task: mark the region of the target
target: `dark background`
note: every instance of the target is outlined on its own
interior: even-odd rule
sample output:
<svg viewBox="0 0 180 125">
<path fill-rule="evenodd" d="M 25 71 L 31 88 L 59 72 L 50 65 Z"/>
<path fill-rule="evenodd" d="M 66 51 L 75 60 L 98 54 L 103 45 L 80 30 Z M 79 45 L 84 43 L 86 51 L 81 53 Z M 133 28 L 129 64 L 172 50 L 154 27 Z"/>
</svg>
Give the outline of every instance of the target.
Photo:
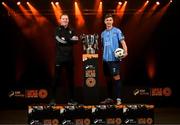
<svg viewBox="0 0 180 125">
<path fill-rule="evenodd" d="M 122 61 L 121 69 L 123 84 L 128 91 L 128 88 L 145 87 L 145 88 L 152 87 L 168 87 L 172 88 L 172 97 L 155 97 L 154 101 L 158 102 L 158 105 L 173 106 L 179 106 L 179 103 L 177 99 L 180 94 L 179 89 L 179 51 L 179 27 L 180 17 L 179 13 L 178 2 L 174 0 L 157 25 L 151 30 L 147 30 L 144 32 L 138 32 L 141 28 L 137 26 L 133 29 L 127 29 L 128 22 L 136 11 L 144 1 L 142 0 L 136 1 L 128 1 L 128 5 L 126 9 L 125 14 L 121 22 L 114 25 L 118 27 L 123 31 L 126 38 L 126 42 L 129 49 L 129 54 L 127 58 Z M 45 24 L 37 28 L 30 36 L 24 35 L 21 28 L 16 23 L 12 17 L 5 9 L 1 3 L 0 8 L 0 21 L 1 63 L 0 101 L 3 106 L 9 104 L 8 94 L 9 90 L 13 89 L 30 88 L 48 87 L 51 82 L 53 74 L 53 69 L 55 58 L 55 52 L 54 31 L 57 25 L 51 8 L 50 1 L 30 1 L 42 15 L 46 17 L 50 23 L 51 27 Z M 60 3 L 64 11 L 70 15 L 70 23 L 77 31 L 78 35 L 85 33 L 89 34 L 98 33 L 100 36 L 100 32 L 104 29 L 103 19 L 101 19 L 99 25 L 94 24 L 97 15 L 93 14 L 88 15 L 88 12 L 84 11 L 85 26 L 79 29 L 76 25 L 76 21 L 73 12 L 73 1 L 63 0 Z M 82 65 L 81 57 L 82 53 L 82 44 L 79 43 L 74 46 L 75 65 L 76 63 L 75 72 L 75 82 L 77 89 L 81 89 L 83 84 Z M 111 1 L 105 0 L 103 4 L 103 16 L 107 13 L 115 9 L 118 1 Z M 99 83 L 101 90 L 106 86 L 102 71 L 101 52 L 101 48 L 98 55 L 100 55 L 99 62 Z M 93 11 L 94 1 L 79 1 L 81 5 L 81 10 L 89 9 Z M 148 74 L 147 65 L 152 61 L 154 65 L 155 75 L 151 79 Z M 23 15 L 16 5 L 16 1 L 4 1 L 14 10 L 16 10 L 18 14 Z M 162 0 L 160 6 L 163 7 L 169 1 Z M 36 23 L 31 19 L 28 23 L 30 26 Z M 14 102 L 10 101 L 10 107 L 12 102 L 12 104 L 16 104 L 15 99 Z M 156 1 L 150 1 L 152 5 Z M 145 22 L 139 22 L 141 26 Z M 155 11 L 159 12 L 160 8 Z M 152 17 L 147 20 L 151 21 Z M 144 13 L 148 12 L 148 8 Z"/>
</svg>

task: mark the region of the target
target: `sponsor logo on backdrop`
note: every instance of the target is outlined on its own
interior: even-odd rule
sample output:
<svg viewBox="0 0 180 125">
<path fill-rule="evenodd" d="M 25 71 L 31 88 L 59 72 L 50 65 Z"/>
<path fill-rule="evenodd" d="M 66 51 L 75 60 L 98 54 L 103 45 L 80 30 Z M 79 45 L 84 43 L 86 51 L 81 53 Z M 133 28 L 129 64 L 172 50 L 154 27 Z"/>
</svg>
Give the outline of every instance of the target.
<svg viewBox="0 0 180 125">
<path fill-rule="evenodd" d="M 106 120 L 106 124 L 108 124 L 111 125 L 109 124 L 114 125 L 120 125 L 122 122 L 121 118 L 107 118 Z"/>
<path fill-rule="evenodd" d="M 40 120 L 32 120 L 28 123 L 31 125 L 40 125 L 41 121 L 40 123 Z"/>
<path fill-rule="evenodd" d="M 140 95 L 146 96 L 150 95 L 150 93 L 149 89 L 145 88 L 141 89 L 135 89 L 133 92 L 133 93 L 135 96 Z"/>
<path fill-rule="evenodd" d="M 151 118 L 138 118 L 137 121 L 138 124 L 149 125 L 153 124 L 153 119 Z"/>
<path fill-rule="evenodd" d="M 16 91 L 11 90 L 8 94 L 9 99 L 10 98 L 15 97 L 19 97 L 24 98 L 25 96 L 23 91 L 19 90 L 14 90 Z"/>
<path fill-rule="evenodd" d="M 88 65 L 86 66 L 85 75 L 86 81 L 85 82 L 88 87 L 94 87 L 96 83 L 96 77 L 95 79 L 96 75 L 96 71 L 94 66 L 92 65 Z"/>
<path fill-rule="evenodd" d="M 124 123 L 127 124 L 137 124 L 137 122 L 135 118 L 128 118 L 126 119 L 125 119 Z"/>
<path fill-rule="evenodd" d="M 91 120 L 88 118 L 84 119 L 75 119 L 75 125 L 91 125 Z"/>
<path fill-rule="evenodd" d="M 40 89 L 39 92 L 39 98 L 43 99 L 47 98 L 48 94 L 48 91 L 45 89 Z"/>
<path fill-rule="evenodd" d="M 172 91 L 171 88 L 167 87 L 163 88 L 151 88 L 151 96 L 171 96 L 172 95 Z"/>
<path fill-rule="evenodd" d="M 86 81 L 86 85 L 89 87 L 94 87 L 96 83 L 96 79 L 94 78 L 87 78 Z"/>
<path fill-rule="evenodd" d="M 172 95 L 172 89 L 169 87 L 164 87 L 160 88 L 156 87 L 157 88 L 139 88 L 141 89 L 137 88 L 134 90 L 133 91 L 133 95 L 136 96 L 166 96 L 167 97 Z"/>
<path fill-rule="evenodd" d="M 44 125 L 59 125 L 59 120 L 57 119 L 44 119 L 43 122 Z"/>
<path fill-rule="evenodd" d="M 95 119 L 93 121 L 94 124 L 105 124 L 107 122 L 103 119 L 99 118 Z"/>
<path fill-rule="evenodd" d="M 74 122 L 72 120 L 68 119 L 69 120 L 64 120 L 60 123 L 63 125 L 74 125 Z"/>
<path fill-rule="evenodd" d="M 34 89 L 30 90 L 25 90 L 25 98 L 39 98 L 43 99 L 47 97 L 48 95 L 48 91 L 45 89 L 38 89 L 40 90 L 36 89 L 32 90 Z"/>
<path fill-rule="evenodd" d="M 48 94 L 48 91 L 45 89 L 26 89 L 24 90 L 12 90 L 8 93 L 8 97 L 10 98 L 14 97 L 15 98 L 38 98 L 43 99 L 47 98 Z"/>
</svg>

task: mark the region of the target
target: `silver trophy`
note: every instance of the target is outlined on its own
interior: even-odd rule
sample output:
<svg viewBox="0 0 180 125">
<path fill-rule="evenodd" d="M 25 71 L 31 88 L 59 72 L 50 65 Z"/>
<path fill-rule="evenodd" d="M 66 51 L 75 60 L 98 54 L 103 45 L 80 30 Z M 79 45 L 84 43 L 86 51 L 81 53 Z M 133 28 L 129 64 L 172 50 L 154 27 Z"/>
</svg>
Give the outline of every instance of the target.
<svg viewBox="0 0 180 125">
<path fill-rule="evenodd" d="M 89 35 L 82 34 L 84 35 L 80 35 L 82 36 L 80 37 L 83 44 L 83 51 L 87 54 L 95 54 L 97 52 L 98 48 L 98 34 L 92 34 L 94 35 L 88 34 Z"/>
</svg>

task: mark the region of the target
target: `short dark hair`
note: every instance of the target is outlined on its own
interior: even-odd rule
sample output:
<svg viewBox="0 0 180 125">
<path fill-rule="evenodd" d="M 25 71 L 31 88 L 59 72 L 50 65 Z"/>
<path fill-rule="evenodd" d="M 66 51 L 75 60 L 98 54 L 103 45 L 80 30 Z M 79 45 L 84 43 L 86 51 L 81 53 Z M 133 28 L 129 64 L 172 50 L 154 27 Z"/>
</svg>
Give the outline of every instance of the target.
<svg viewBox="0 0 180 125">
<path fill-rule="evenodd" d="M 65 13 L 64 13 L 60 15 L 60 20 L 63 15 L 64 17 L 64 15 L 69 17 L 69 15 Z"/>
<path fill-rule="evenodd" d="M 113 18 L 113 15 L 109 13 L 107 14 L 106 14 L 104 19 L 106 19 L 110 17 Z"/>
</svg>

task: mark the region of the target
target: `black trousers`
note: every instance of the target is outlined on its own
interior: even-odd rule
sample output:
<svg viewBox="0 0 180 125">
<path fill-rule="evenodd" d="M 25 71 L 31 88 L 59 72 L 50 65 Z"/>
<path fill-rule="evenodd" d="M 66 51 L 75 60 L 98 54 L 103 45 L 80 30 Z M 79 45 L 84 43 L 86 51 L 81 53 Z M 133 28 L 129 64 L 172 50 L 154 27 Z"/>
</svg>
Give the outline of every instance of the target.
<svg viewBox="0 0 180 125">
<path fill-rule="evenodd" d="M 120 80 L 115 80 L 114 81 L 113 76 L 120 74 L 120 62 L 118 61 L 108 61 L 110 62 L 103 61 L 103 69 L 104 73 L 107 83 L 107 94 L 108 98 L 112 98 L 115 99 L 120 97 L 121 87 L 122 87 L 121 83 L 122 84 Z"/>
<path fill-rule="evenodd" d="M 52 86 L 52 95 L 55 100 L 61 95 L 57 95 L 58 91 L 57 93 L 58 90 L 57 89 L 58 87 L 62 87 L 66 85 L 64 84 L 67 83 L 68 85 L 68 93 L 67 97 L 68 99 L 72 99 L 73 101 L 74 97 L 74 65 L 72 61 L 66 61 L 68 62 L 63 62 L 59 64 L 56 65 L 55 70 L 55 76 Z"/>
</svg>

